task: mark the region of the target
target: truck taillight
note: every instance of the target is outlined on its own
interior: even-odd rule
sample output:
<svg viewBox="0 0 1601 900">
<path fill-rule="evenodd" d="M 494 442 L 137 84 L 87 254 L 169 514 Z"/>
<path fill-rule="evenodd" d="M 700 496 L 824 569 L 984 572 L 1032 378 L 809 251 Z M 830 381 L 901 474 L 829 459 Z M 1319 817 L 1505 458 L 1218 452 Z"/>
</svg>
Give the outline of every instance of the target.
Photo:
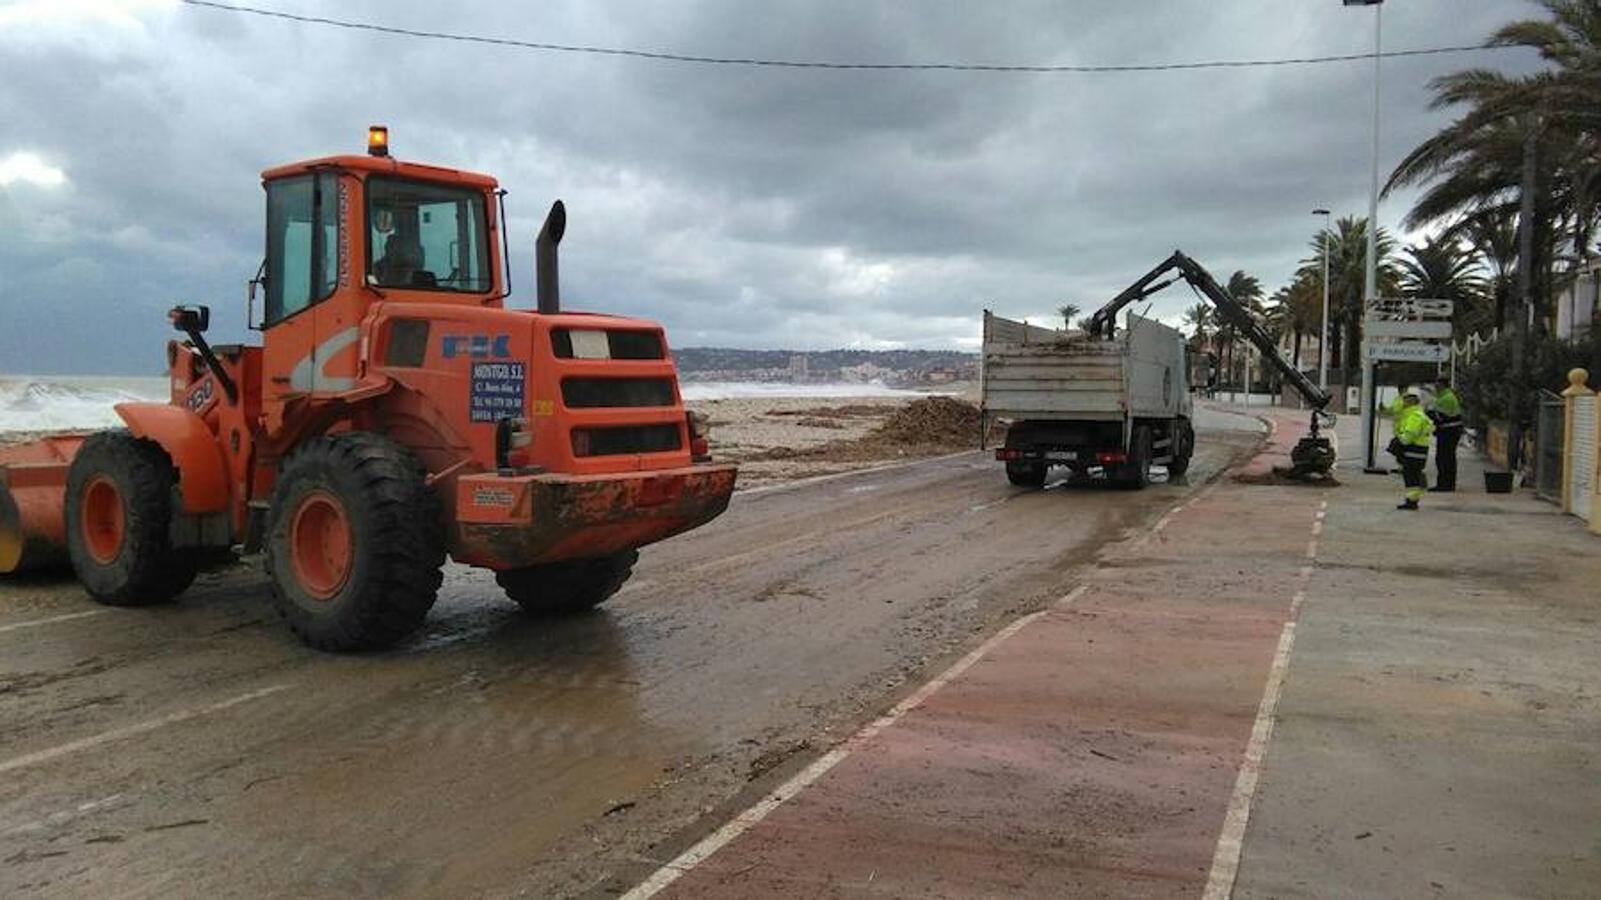
<svg viewBox="0 0 1601 900">
<path fill-rule="evenodd" d="M 1124 452 L 1111 451 L 1097 453 L 1097 462 L 1104 466 L 1108 465 L 1123 464 L 1127 462 L 1129 456 Z"/>
<path fill-rule="evenodd" d="M 995 459 L 999 461 L 1012 461 L 1024 458 L 1021 450 L 1005 448 L 1000 448 L 995 451 Z"/>
<path fill-rule="evenodd" d="M 690 439 L 691 456 L 694 461 L 705 461 L 710 459 L 709 443 L 710 423 L 707 415 L 694 411 L 686 411 L 686 417 Z"/>
</svg>

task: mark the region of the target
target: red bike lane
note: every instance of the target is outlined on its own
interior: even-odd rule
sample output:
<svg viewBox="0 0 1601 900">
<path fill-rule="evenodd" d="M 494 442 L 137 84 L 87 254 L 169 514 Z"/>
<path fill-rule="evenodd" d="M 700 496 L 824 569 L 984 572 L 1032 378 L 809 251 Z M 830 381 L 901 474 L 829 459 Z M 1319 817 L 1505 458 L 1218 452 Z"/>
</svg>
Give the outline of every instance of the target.
<svg viewBox="0 0 1601 900">
<path fill-rule="evenodd" d="M 1272 711 L 1294 639 L 1293 619 L 1315 555 L 1324 501 L 1320 489 L 1259 483 L 1269 467 L 1284 460 L 1299 422 L 1284 420 L 1257 457 L 1171 511 L 1153 527 L 1109 548 L 1089 577 L 1049 608 L 1014 623 L 882 717 L 665 866 L 628 896 L 894 896 L 1227 895 L 1232 883 L 1256 774 L 1271 733 Z"/>
</svg>

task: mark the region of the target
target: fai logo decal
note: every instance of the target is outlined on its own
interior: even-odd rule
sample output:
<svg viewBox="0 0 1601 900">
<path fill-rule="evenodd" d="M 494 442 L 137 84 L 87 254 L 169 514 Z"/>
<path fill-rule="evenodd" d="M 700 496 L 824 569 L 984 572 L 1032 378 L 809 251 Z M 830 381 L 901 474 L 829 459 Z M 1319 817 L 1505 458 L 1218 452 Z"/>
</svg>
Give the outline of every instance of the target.
<svg viewBox="0 0 1601 900">
<path fill-rule="evenodd" d="M 442 338 L 442 354 L 445 360 L 465 356 L 477 359 L 500 358 L 511 358 L 510 335 L 447 335 Z"/>
</svg>

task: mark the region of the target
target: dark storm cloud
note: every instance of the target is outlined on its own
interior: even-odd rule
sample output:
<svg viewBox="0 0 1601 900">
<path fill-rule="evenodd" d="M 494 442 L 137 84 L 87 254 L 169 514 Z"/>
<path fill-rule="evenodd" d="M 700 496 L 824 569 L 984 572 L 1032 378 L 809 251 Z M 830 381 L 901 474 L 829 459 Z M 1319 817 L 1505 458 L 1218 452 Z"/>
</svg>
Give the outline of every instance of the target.
<svg viewBox="0 0 1601 900">
<path fill-rule="evenodd" d="M 1252 270 L 1272 289 L 1292 271 L 1318 223 L 1307 212 L 1323 204 L 1342 214 L 1366 214 L 1372 93 L 1369 63 L 1172 73 L 1033 75 L 735 69 L 539 53 L 355 33 L 175 6 L 163 0 L 106 1 L 86 8 L 126 11 L 121 20 L 69 15 L 0 18 L 0 156 L 31 151 L 68 173 L 64 187 L 0 187 L 0 371 L 134 371 L 159 367 L 164 308 L 177 300 L 212 302 L 226 331 L 260 254 L 258 171 L 281 161 L 357 149 L 368 121 L 390 124 L 398 156 L 494 172 L 511 192 L 518 287 L 531 284 L 527 245 L 550 198 L 564 196 L 572 215 L 563 273 L 575 303 L 662 318 L 676 343 L 801 347 L 971 344 L 980 307 L 1042 317 L 1065 299 L 1093 308 L 1179 245 L 1218 271 Z M 1371 49 L 1371 10 L 1344 9 L 1336 0 L 1131 3 L 587 3 L 505 4 L 423 4 L 342 5 L 337 13 L 411 27 L 705 54 L 832 60 L 1119 63 L 1357 53 Z M 1391 0 L 1385 13 L 1387 47 L 1475 43 L 1504 21 L 1538 11 L 1520 0 Z M 1527 68 L 1520 52 L 1386 61 L 1384 162 L 1391 164 L 1444 119 L 1426 110 L 1428 78 L 1475 62 Z M 1155 310 L 1170 317 L 1194 299 L 1170 290 Z M 321 4 L 275 0 L 275 9 L 327 13 Z M 1392 226 L 1406 209 L 1398 197 L 1380 215 Z"/>
</svg>

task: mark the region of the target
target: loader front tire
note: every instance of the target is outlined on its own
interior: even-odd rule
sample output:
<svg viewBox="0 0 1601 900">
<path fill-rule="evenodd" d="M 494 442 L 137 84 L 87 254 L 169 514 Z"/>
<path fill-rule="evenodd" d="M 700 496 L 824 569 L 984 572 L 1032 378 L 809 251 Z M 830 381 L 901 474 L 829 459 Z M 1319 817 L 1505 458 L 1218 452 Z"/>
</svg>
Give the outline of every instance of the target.
<svg viewBox="0 0 1601 900">
<path fill-rule="evenodd" d="M 592 609 L 619 591 L 632 574 L 632 568 L 638 559 L 638 550 L 630 550 L 602 557 L 558 562 L 496 572 L 496 580 L 509 597 L 531 613 L 546 615 L 571 615 Z"/>
<path fill-rule="evenodd" d="M 353 432 L 308 440 L 284 464 L 273 494 L 263 554 L 275 605 L 292 630 L 308 645 L 324 650 L 341 651 L 384 648 L 421 627 L 442 582 L 445 543 L 438 498 L 426 484 L 422 467 L 404 447 L 376 434 Z"/>
<path fill-rule="evenodd" d="M 65 508 L 68 553 L 78 579 L 95 601 L 112 606 L 141 606 L 166 602 L 185 590 L 195 579 L 199 560 L 195 552 L 176 549 L 171 544 L 170 531 L 175 491 L 175 470 L 166 452 L 157 443 L 135 437 L 123 429 L 91 434 L 82 445 L 69 468 Z"/>
</svg>

